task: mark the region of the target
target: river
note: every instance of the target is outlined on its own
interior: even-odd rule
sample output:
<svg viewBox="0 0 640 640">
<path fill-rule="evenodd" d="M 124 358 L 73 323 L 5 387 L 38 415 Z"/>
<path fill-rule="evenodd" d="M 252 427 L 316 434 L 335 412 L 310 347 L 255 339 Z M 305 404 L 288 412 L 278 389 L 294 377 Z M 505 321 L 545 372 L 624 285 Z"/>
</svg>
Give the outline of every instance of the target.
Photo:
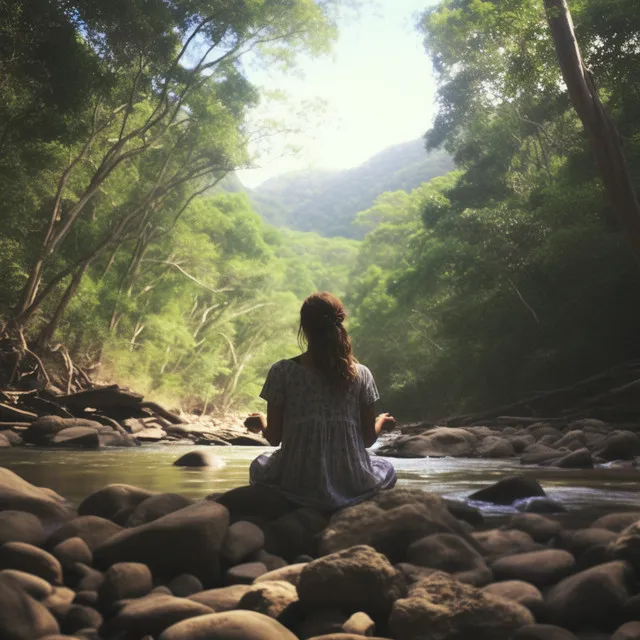
<svg viewBox="0 0 640 640">
<path fill-rule="evenodd" d="M 173 466 L 173 462 L 181 455 L 198 447 L 179 445 L 150 445 L 136 448 L 93 451 L 38 449 L 25 447 L 0 450 L 0 465 L 10 469 L 33 484 L 50 488 L 77 504 L 87 495 L 111 483 L 127 483 L 151 490 L 179 493 L 195 499 L 246 484 L 248 480 L 248 468 L 252 458 L 269 449 L 250 447 L 220 447 L 215 449 L 222 465 L 216 469 L 191 469 Z M 444 458 L 433 459 L 393 459 L 399 478 L 399 484 L 418 487 L 457 499 L 464 499 L 473 491 L 496 481 L 502 477 L 525 471 L 537 478 L 551 497 L 561 503 L 571 512 L 603 512 L 618 509 L 640 508 L 640 469 L 615 469 L 571 470 L 544 468 L 524 468 L 515 460 L 506 461 Z M 505 508 L 480 505 L 486 515 L 505 513 Z"/>
</svg>

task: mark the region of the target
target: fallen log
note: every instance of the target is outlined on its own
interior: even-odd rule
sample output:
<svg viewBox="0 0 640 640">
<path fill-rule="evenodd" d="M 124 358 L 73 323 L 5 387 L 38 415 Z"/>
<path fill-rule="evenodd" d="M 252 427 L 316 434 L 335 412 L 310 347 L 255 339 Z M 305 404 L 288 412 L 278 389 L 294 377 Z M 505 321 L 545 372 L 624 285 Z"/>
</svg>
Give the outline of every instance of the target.
<svg viewBox="0 0 640 640">
<path fill-rule="evenodd" d="M 150 410 L 166 420 L 167 420 L 173 424 L 185 424 L 185 421 L 177 415 L 165 409 L 161 406 L 156 403 L 148 401 L 145 401 L 140 404 L 141 407 Z"/>
<path fill-rule="evenodd" d="M 56 401 L 66 406 L 71 410 L 83 410 L 89 408 L 93 408 L 97 410 L 102 410 L 116 407 L 119 408 L 140 408 L 144 396 L 121 388 L 116 385 L 109 386 L 90 389 L 67 395 L 61 396 Z"/>
<path fill-rule="evenodd" d="M 29 411 L 25 411 L 11 405 L 3 403 L 0 403 L 0 420 L 7 421 L 32 422 L 37 419 L 38 415 Z"/>
</svg>

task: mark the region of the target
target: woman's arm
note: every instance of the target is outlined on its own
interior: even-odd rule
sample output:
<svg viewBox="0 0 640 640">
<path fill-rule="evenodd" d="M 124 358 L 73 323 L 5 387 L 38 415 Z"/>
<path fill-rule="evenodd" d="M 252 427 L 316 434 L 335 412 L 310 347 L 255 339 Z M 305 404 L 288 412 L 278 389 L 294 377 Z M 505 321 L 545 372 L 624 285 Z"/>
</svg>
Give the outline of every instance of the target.
<svg viewBox="0 0 640 640">
<path fill-rule="evenodd" d="M 360 413 L 362 433 L 365 446 L 367 448 L 373 445 L 377 440 L 380 433 L 384 430 L 391 430 L 395 424 L 395 419 L 388 413 L 381 414 L 376 417 L 374 404 L 370 404 L 361 407 Z"/>
<path fill-rule="evenodd" d="M 251 431 L 255 433 L 261 433 L 271 445 L 276 446 L 280 444 L 282 439 L 282 433 L 283 415 L 284 411 L 283 407 L 272 403 L 267 403 L 267 417 L 258 413 L 251 414 L 245 421 L 245 426 Z"/>
</svg>

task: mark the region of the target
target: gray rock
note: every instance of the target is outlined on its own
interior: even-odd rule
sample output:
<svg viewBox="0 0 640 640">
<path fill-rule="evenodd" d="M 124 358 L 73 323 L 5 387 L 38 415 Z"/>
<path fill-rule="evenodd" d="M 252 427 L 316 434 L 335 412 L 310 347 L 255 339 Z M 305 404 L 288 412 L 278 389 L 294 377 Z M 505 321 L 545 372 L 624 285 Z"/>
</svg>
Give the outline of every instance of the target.
<svg viewBox="0 0 640 640">
<path fill-rule="evenodd" d="M 86 542 L 81 537 L 73 537 L 62 541 L 52 549 L 52 555 L 57 558 L 63 568 L 70 568 L 76 563 L 82 563 L 86 565 L 91 565 L 93 561 L 93 556 Z"/>
<path fill-rule="evenodd" d="M 640 621 L 631 621 L 624 624 L 618 628 L 611 638 L 611 640 L 640 640 Z"/>
<path fill-rule="evenodd" d="M 197 450 L 191 451 L 183 455 L 174 462 L 174 466 L 197 468 L 205 467 L 216 468 L 223 466 L 223 463 L 220 458 L 211 451 L 199 449 Z"/>
<path fill-rule="evenodd" d="M 87 545 L 91 552 L 111 538 L 122 531 L 123 528 L 107 519 L 97 516 L 80 516 L 67 522 L 62 525 L 52 533 L 47 542 L 47 548 L 54 548 L 59 544 L 65 540 L 76 537 L 82 539 Z"/>
<path fill-rule="evenodd" d="M 234 566 L 227 570 L 224 577 L 224 583 L 227 585 L 234 585 L 241 584 L 248 585 L 253 583 L 255 579 L 267 573 L 267 568 L 263 563 L 257 562 L 252 562 L 248 563 L 245 563 Z"/>
<path fill-rule="evenodd" d="M 530 535 L 535 542 L 541 543 L 545 543 L 562 532 L 562 527 L 559 522 L 538 514 L 529 513 L 512 515 L 506 528 L 520 530 Z"/>
<path fill-rule="evenodd" d="M 203 590 L 202 582 L 196 577 L 190 574 L 182 574 L 172 579 L 168 586 L 172 594 L 177 597 L 185 598 Z"/>
<path fill-rule="evenodd" d="M 193 501 L 181 495 L 172 493 L 160 493 L 162 494 L 153 495 L 145 499 L 139 504 L 133 510 L 126 520 L 126 527 L 134 527 L 154 521 L 159 518 L 184 508 L 193 504 Z"/>
<path fill-rule="evenodd" d="M 520 476 L 513 476 L 502 479 L 490 486 L 475 492 L 469 496 L 469 499 L 477 501 L 486 502 L 501 505 L 510 505 L 520 499 L 538 496 L 546 496 L 544 490 L 536 480 L 530 477 Z"/>
<path fill-rule="evenodd" d="M 151 572 L 147 566 L 141 563 L 133 562 L 120 562 L 112 565 L 104 574 L 104 580 L 99 590 L 99 601 L 104 605 L 108 605 L 116 601 L 131 598 L 139 598 L 148 594 L 154 586 Z"/>
<path fill-rule="evenodd" d="M 265 539 L 263 531 L 253 523 L 246 521 L 238 521 L 229 527 L 223 543 L 221 554 L 225 561 L 232 565 L 240 563 L 251 554 L 264 547 Z"/>
<path fill-rule="evenodd" d="M 619 533 L 631 525 L 640 521 L 640 511 L 633 511 L 629 512 L 618 512 L 605 515 L 593 522 L 591 526 L 593 528 L 606 529 L 614 532 Z"/>
<path fill-rule="evenodd" d="M 144 500 L 156 493 L 130 485 L 122 484 L 111 484 L 93 493 L 85 498 L 78 507 L 78 513 L 81 515 L 90 515 L 97 516 L 108 519 L 112 519 L 114 515 L 123 509 L 128 508 L 134 508 Z"/>
<path fill-rule="evenodd" d="M 565 629 L 554 625 L 541 624 L 525 625 L 517 630 L 512 637 L 512 640 L 578 640 L 577 636 Z"/>
<path fill-rule="evenodd" d="M 572 573 L 576 566 L 576 561 L 572 554 L 566 551 L 554 549 L 546 549 L 508 556 L 496 560 L 491 566 L 494 575 L 497 580 L 521 580 L 532 584 L 540 588 L 555 584 Z"/>
</svg>

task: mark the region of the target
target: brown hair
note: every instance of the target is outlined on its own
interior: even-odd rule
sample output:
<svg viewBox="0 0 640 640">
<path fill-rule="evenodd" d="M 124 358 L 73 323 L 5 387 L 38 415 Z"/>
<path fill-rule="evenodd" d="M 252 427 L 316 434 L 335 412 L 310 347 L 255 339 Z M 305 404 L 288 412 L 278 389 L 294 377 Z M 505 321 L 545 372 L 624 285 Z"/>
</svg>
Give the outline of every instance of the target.
<svg viewBox="0 0 640 640">
<path fill-rule="evenodd" d="M 309 353 L 316 368 L 320 370 L 331 384 L 345 389 L 357 376 L 356 360 L 352 353 L 351 341 L 343 323 L 346 318 L 346 311 L 340 300 L 329 292 L 317 292 L 308 297 L 301 306 L 300 317 L 299 340 L 306 338 Z"/>
</svg>

